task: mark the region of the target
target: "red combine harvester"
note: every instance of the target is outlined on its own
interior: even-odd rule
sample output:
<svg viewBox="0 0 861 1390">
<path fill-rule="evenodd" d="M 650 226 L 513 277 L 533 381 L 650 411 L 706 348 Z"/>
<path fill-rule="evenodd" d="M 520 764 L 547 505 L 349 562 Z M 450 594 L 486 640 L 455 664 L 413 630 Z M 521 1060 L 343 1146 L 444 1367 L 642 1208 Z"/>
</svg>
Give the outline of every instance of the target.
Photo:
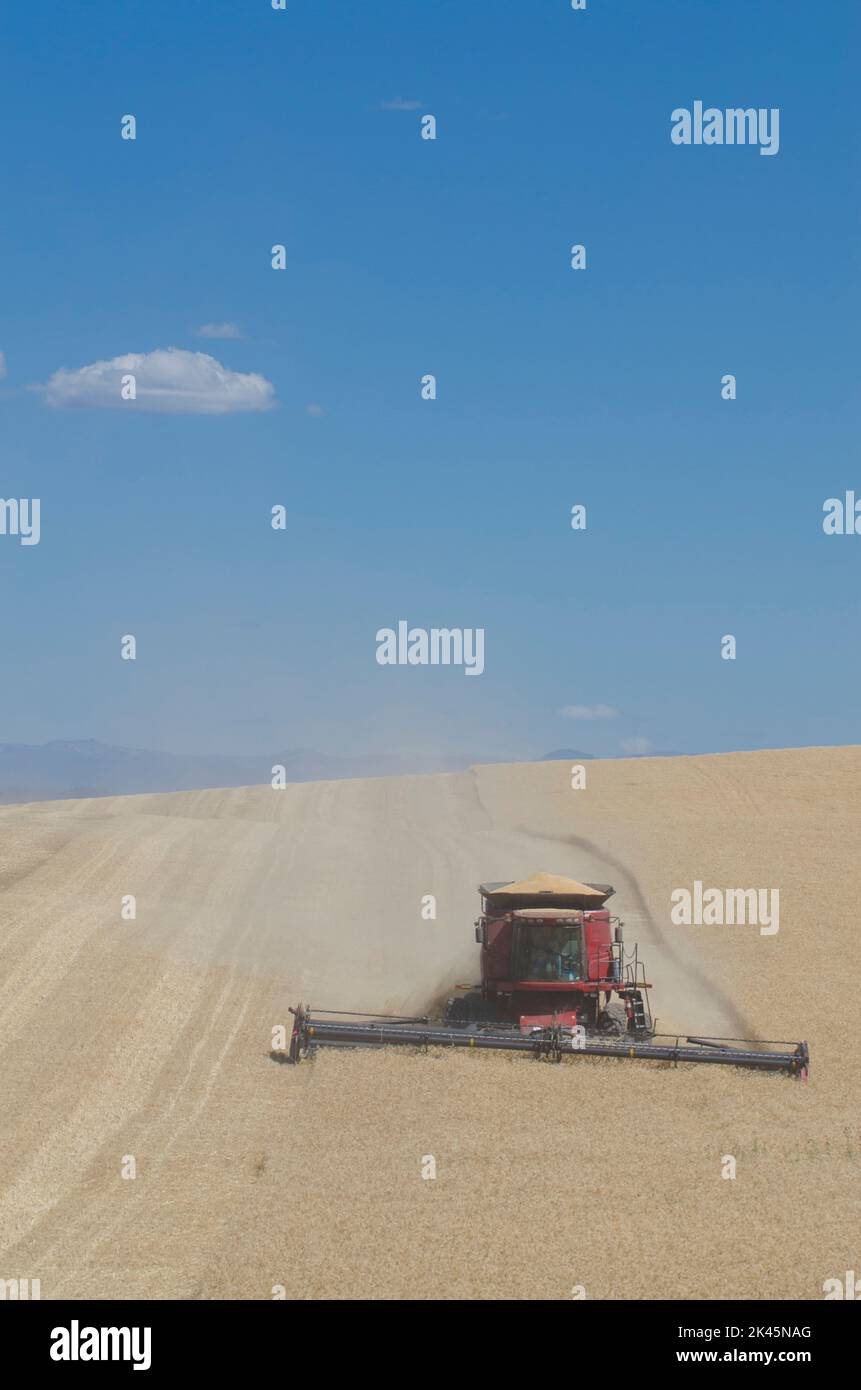
<svg viewBox="0 0 861 1390">
<path fill-rule="evenodd" d="M 522 882 L 481 884 L 482 913 L 476 923 L 476 940 L 480 947 L 481 984 L 448 1001 L 440 1020 L 311 1010 L 306 1004 L 291 1010 L 294 1020 L 288 1060 L 299 1063 L 317 1046 L 441 1045 L 525 1052 L 557 1061 L 567 1054 L 678 1062 L 688 1061 L 735 1065 L 808 1077 L 808 1044 L 661 1035 L 655 1033 L 648 997 L 649 987 L 636 947 L 626 951 L 621 921 L 604 906 L 615 891 L 609 884 L 587 884 L 541 872 Z"/>
<path fill-rule="evenodd" d="M 643 1036 L 653 1032 L 648 1002 L 648 985 L 635 948 L 626 958 L 620 919 L 612 918 L 605 904 L 615 891 L 610 885 L 585 883 L 540 873 L 520 883 L 492 883 L 480 885 L 483 911 L 476 924 L 476 941 L 480 944 L 481 989 L 448 1001 L 446 1019 L 451 1022 L 516 1024 L 523 1036 L 556 1025 L 566 1029 L 580 1028 L 608 1033 L 622 1031 L 619 1019 L 610 1012 L 613 994 L 624 1004 L 628 1032 Z"/>
</svg>

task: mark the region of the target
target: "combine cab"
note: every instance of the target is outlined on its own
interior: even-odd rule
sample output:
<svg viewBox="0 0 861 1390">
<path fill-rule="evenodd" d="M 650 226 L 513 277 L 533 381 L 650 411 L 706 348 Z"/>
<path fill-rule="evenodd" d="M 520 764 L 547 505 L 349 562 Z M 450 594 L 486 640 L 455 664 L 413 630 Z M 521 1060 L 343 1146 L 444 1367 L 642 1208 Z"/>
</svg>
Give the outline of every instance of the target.
<svg viewBox="0 0 861 1390">
<path fill-rule="evenodd" d="M 636 947 L 626 950 L 621 923 L 605 906 L 615 890 L 608 884 L 590 884 L 542 873 L 521 882 L 481 884 L 482 912 L 475 925 L 480 954 L 481 983 L 448 1000 L 440 1020 L 319 1011 L 302 1004 L 296 1007 L 288 1060 L 298 1063 L 317 1046 L 437 1045 L 527 1052 L 557 1061 L 567 1054 L 648 1060 L 709 1062 L 788 1072 L 806 1079 L 809 1065 L 808 1044 L 656 1035 L 648 997 L 649 986 Z"/>
<path fill-rule="evenodd" d="M 480 946 L 481 990 L 449 1000 L 445 1018 L 452 1023 L 492 1022 L 515 1025 L 523 1035 L 551 1026 L 609 1034 L 625 1032 L 642 1038 L 653 1032 L 645 976 L 635 948 L 626 956 L 621 922 L 604 906 L 615 890 L 610 885 L 585 883 L 540 873 L 520 883 L 480 885 L 483 912 L 476 924 L 476 940 Z"/>
</svg>

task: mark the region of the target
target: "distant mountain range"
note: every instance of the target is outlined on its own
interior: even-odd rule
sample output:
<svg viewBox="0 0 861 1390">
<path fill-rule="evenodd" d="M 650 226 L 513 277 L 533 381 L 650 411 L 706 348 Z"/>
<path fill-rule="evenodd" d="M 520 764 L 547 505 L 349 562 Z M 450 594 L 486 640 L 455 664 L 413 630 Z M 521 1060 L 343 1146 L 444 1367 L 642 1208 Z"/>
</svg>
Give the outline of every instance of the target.
<svg viewBox="0 0 861 1390">
<path fill-rule="evenodd" d="M 270 784 L 273 765 L 284 765 L 288 782 L 299 782 L 462 771 L 478 763 L 521 761 L 525 759 L 471 756 L 427 757 L 390 754 L 338 757 L 300 749 L 257 755 L 188 755 L 132 749 L 91 740 L 69 741 L 56 740 L 45 744 L 0 744 L 0 803 L 9 804 L 33 801 Z M 548 753 L 544 760 L 585 760 L 599 755 L 564 749 Z"/>
<path fill-rule="evenodd" d="M 646 753 L 590 753 L 572 749 L 559 749 L 543 755 L 540 761 L 565 760 L 605 760 L 652 757 L 672 757 L 684 755 L 677 751 L 653 750 Z"/>
<path fill-rule="evenodd" d="M 39 745 L 0 744 L 0 802 L 8 803 L 63 798 L 75 798 L 267 784 L 271 781 L 273 765 L 284 765 L 287 780 L 298 782 L 430 772 L 462 771 L 475 762 L 476 758 L 413 758 L 387 754 L 340 758 L 299 748 L 258 755 L 190 755 L 141 750 L 103 743 L 97 740 L 54 741 Z"/>
<path fill-rule="evenodd" d="M 599 756 L 594 754 L 572 749 L 558 749 L 544 755 L 539 761 L 549 761 L 592 760 Z"/>
</svg>

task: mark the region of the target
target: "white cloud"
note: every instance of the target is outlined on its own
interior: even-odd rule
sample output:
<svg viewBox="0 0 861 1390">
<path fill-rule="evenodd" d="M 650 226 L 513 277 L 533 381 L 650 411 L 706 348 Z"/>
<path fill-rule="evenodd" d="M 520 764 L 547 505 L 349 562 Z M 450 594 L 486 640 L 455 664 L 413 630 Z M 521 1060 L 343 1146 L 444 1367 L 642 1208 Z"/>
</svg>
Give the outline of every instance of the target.
<svg viewBox="0 0 861 1390">
<path fill-rule="evenodd" d="M 197 336 L 210 339 L 242 339 L 244 336 L 240 327 L 234 323 L 226 322 L 200 325 L 195 331 Z"/>
<path fill-rule="evenodd" d="M 7 368 L 5 354 L 4 352 L 0 352 L 0 380 L 5 379 L 7 375 Z"/>
<path fill-rule="evenodd" d="M 323 417 L 325 414 L 323 407 L 316 403 L 309 403 L 305 408 L 307 414 L 315 418 Z"/>
<path fill-rule="evenodd" d="M 393 100 L 382 103 L 380 109 L 390 111 L 411 111 L 421 109 L 423 102 L 416 100 L 409 100 L 398 97 Z"/>
<path fill-rule="evenodd" d="M 625 753 L 632 754 L 646 754 L 650 752 L 652 748 L 651 743 L 646 738 L 640 737 L 634 737 L 621 740 L 620 746 Z"/>
<path fill-rule="evenodd" d="M 594 706 L 574 705 L 566 705 L 560 711 L 561 715 L 568 718 L 583 720 L 606 719 L 619 717 L 619 711 L 613 707 L 605 704 L 599 704 Z"/>
<path fill-rule="evenodd" d="M 55 407 L 77 405 L 170 413 L 215 414 L 270 409 L 275 403 L 274 386 L 260 374 L 234 372 L 209 355 L 170 347 L 145 354 L 128 354 L 70 371 L 61 369 L 53 374 L 44 389 L 47 403 Z M 121 393 L 123 376 L 135 377 L 136 400 L 123 400 Z"/>
</svg>

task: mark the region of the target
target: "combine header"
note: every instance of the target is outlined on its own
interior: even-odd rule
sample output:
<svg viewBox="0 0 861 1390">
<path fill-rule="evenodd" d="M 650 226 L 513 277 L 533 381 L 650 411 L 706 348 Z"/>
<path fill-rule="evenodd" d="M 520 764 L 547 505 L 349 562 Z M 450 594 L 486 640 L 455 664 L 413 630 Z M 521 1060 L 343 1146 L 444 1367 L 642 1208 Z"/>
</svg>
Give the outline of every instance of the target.
<svg viewBox="0 0 861 1390">
<path fill-rule="evenodd" d="M 615 890 L 606 884 L 585 884 L 546 873 L 518 883 L 481 884 L 482 912 L 475 925 L 481 965 L 481 985 L 448 1000 L 440 1020 L 318 1011 L 301 1004 L 296 1007 L 288 1060 L 297 1063 L 319 1046 L 446 1046 L 522 1052 L 558 1062 L 566 1054 L 648 1060 L 734 1065 L 807 1077 L 809 1063 L 808 1044 L 661 1035 L 655 1032 L 648 996 L 649 986 L 636 948 L 625 950 L 621 921 L 604 906 Z"/>
</svg>

